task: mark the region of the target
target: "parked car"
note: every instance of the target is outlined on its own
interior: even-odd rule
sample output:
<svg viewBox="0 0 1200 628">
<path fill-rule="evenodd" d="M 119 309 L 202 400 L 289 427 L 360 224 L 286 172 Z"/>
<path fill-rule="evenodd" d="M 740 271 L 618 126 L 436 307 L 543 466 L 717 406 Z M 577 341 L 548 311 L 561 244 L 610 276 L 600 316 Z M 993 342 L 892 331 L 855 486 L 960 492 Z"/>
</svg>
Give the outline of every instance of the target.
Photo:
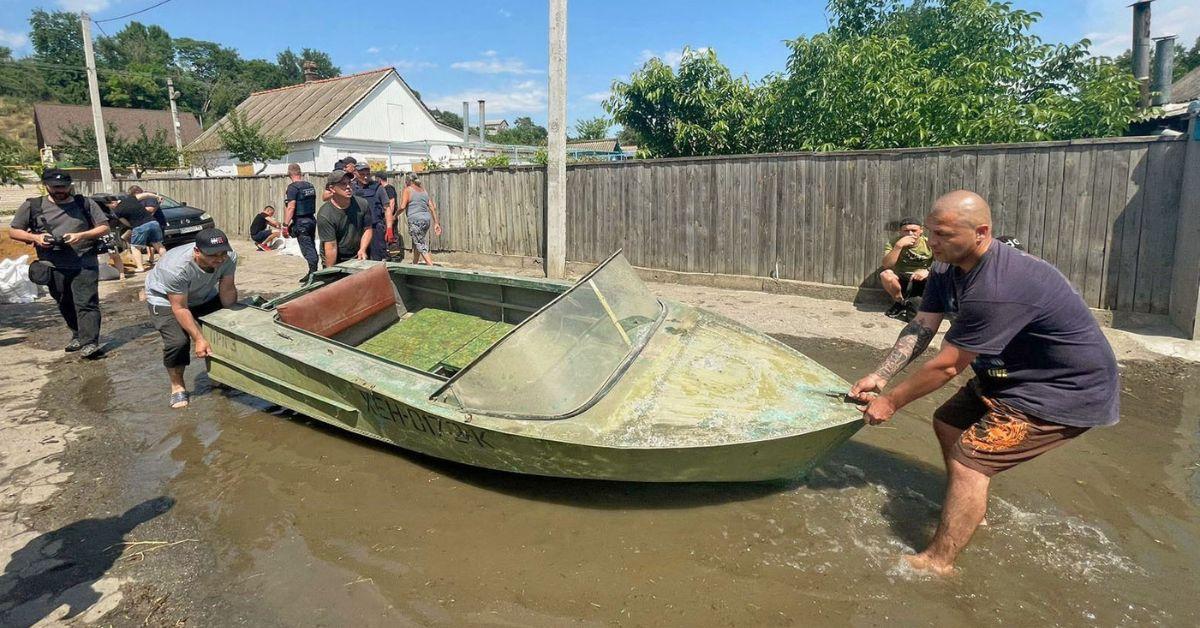
<svg viewBox="0 0 1200 628">
<path fill-rule="evenodd" d="M 162 199 L 160 208 L 166 221 L 166 227 L 164 233 L 164 244 L 168 249 L 181 244 L 194 242 L 195 233 L 205 228 L 215 227 L 214 221 L 208 213 L 201 209 L 189 206 L 185 203 L 160 195 Z M 103 205 L 103 199 L 105 195 L 98 194 L 91 196 L 97 203 Z"/>
</svg>

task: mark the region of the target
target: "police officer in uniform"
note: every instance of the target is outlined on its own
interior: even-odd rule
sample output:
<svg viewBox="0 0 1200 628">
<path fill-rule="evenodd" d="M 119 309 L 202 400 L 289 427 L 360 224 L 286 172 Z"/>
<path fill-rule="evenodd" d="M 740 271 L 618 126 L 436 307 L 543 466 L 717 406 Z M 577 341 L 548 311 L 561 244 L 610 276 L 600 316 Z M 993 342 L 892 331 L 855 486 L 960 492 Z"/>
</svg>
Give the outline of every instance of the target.
<svg viewBox="0 0 1200 628">
<path fill-rule="evenodd" d="M 355 178 L 351 186 L 353 195 L 362 198 L 367 204 L 370 210 L 370 221 L 373 232 L 372 240 L 368 252 L 368 259 L 382 261 L 387 259 L 386 226 L 386 220 L 389 203 L 389 198 L 384 187 L 371 176 L 369 164 L 364 160 L 356 165 Z"/>
<path fill-rule="evenodd" d="M 285 194 L 286 204 L 283 231 L 285 237 L 295 237 L 298 241 L 301 252 L 308 265 L 308 274 L 300 280 L 304 284 L 318 268 L 319 258 L 315 244 L 316 222 L 316 199 L 317 193 L 314 186 L 303 179 L 299 164 L 293 163 L 288 165 L 288 174 L 291 180 Z"/>
</svg>

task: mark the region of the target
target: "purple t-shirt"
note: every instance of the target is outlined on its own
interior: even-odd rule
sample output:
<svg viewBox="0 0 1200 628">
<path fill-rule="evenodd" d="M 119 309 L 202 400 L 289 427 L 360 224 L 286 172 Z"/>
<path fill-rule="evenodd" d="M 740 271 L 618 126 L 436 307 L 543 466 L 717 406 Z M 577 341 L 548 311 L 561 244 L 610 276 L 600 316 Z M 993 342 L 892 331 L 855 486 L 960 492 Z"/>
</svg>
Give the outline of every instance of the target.
<svg viewBox="0 0 1200 628">
<path fill-rule="evenodd" d="M 979 354 L 972 365 L 985 395 L 1041 419 L 1070 426 L 1089 427 L 1115 424 L 1119 418 L 1119 381 L 1115 355 L 1081 296 L 1061 273 L 1048 262 L 993 240 L 986 253 L 969 273 L 939 261 L 932 266 L 920 310 L 933 313 L 958 313 L 944 339 L 958 348 Z"/>
</svg>

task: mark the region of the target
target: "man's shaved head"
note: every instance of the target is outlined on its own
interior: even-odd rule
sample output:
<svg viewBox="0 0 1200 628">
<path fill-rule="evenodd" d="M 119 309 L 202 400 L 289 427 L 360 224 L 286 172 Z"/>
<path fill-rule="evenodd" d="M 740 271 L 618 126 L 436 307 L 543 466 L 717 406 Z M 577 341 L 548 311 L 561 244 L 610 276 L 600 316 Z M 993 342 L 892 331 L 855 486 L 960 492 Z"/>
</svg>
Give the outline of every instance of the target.
<svg viewBox="0 0 1200 628">
<path fill-rule="evenodd" d="M 926 220 L 926 231 L 935 259 L 970 270 L 987 249 L 991 241 L 991 213 L 987 202 L 979 195 L 966 190 L 957 190 L 943 195 L 936 200 Z"/>
<path fill-rule="evenodd" d="M 976 193 L 966 190 L 956 190 L 940 196 L 933 204 L 930 218 L 936 217 L 953 220 L 973 229 L 985 225 L 992 226 L 990 208 L 986 201 Z"/>
</svg>

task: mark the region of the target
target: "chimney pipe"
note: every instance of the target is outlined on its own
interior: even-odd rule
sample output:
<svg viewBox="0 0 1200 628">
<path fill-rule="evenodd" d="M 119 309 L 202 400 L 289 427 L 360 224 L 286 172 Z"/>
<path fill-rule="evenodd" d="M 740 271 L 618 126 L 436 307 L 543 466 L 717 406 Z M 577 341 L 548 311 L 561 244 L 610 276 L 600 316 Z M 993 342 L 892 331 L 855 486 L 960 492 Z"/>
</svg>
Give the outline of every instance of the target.
<svg viewBox="0 0 1200 628">
<path fill-rule="evenodd" d="M 304 61 L 302 65 L 305 83 L 312 82 L 318 80 L 317 67 L 315 62 L 311 61 Z"/>
<path fill-rule="evenodd" d="M 1139 108 L 1143 109 L 1149 106 L 1150 99 L 1149 94 L 1150 69 L 1149 64 L 1150 44 L 1151 6 L 1152 0 L 1139 0 L 1133 4 L 1132 52 L 1133 74 L 1139 83 Z"/>
<path fill-rule="evenodd" d="M 1155 39 L 1155 67 L 1154 82 L 1152 89 L 1155 93 L 1151 104 L 1158 106 L 1171 102 L 1172 94 L 1172 82 L 1175 35 L 1167 35 Z"/>
<path fill-rule="evenodd" d="M 469 142 L 469 130 L 470 110 L 469 101 L 462 101 L 462 116 L 463 124 L 462 133 L 464 148 Z"/>
<path fill-rule="evenodd" d="M 478 102 L 479 130 L 479 139 L 481 144 L 485 143 L 486 135 L 485 101 L 481 98 Z"/>
</svg>

